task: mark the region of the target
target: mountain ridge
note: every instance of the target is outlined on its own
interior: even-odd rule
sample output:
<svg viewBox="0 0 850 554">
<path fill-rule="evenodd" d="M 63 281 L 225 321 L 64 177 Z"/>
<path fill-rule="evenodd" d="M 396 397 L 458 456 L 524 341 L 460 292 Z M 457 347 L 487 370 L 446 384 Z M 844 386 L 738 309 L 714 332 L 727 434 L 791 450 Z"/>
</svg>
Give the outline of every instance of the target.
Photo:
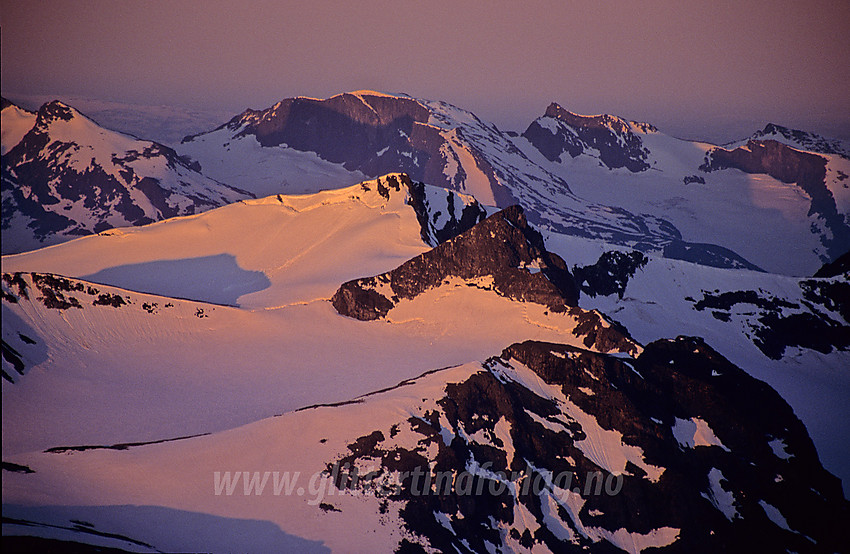
<svg viewBox="0 0 850 554">
<path fill-rule="evenodd" d="M 3 229 L 7 236 L 2 251 L 8 253 L 55 243 L 76 236 L 96 233 L 116 226 L 141 225 L 179 215 L 189 214 L 250 197 L 249 193 L 217 182 L 199 173 L 200 166 L 182 157 L 169 147 L 104 129 L 78 111 L 58 101 L 45 103 L 35 115 L 30 130 L 18 129 L 15 137 L 4 132 L 4 139 L 20 138 L 16 144 L 5 144 L 2 158 L 3 192 Z M 18 108 L 8 101 L 3 110 L 4 114 Z M 21 120 L 25 127 L 29 120 Z"/>
</svg>

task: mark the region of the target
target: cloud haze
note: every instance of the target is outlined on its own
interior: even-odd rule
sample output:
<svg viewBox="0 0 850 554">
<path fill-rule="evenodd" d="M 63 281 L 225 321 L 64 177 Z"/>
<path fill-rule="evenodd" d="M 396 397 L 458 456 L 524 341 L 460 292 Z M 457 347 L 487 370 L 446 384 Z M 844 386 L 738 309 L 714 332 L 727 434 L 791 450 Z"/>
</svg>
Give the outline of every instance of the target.
<svg viewBox="0 0 850 554">
<path fill-rule="evenodd" d="M 2 80 L 4 93 L 72 95 L 127 102 L 227 109 L 264 108 L 282 98 L 297 95 L 325 97 L 347 90 L 367 88 L 447 100 L 507 128 L 523 128 L 553 100 L 579 113 L 612 113 L 652 122 L 671 134 L 716 134 L 735 124 L 749 131 L 769 121 L 840 135 L 849 134 L 850 115 L 850 4 L 845 1 L 704 2 L 688 1 L 608 2 L 474 2 L 470 1 L 252 2 L 121 2 L 51 1 L 15 2 L 2 0 Z"/>
</svg>

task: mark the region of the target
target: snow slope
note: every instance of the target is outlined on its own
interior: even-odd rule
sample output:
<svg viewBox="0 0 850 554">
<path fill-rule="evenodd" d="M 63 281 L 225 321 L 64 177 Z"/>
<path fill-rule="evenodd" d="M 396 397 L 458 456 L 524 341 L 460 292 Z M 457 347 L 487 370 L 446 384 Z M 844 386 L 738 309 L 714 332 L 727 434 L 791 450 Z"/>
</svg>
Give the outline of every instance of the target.
<svg viewBox="0 0 850 554">
<path fill-rule="evenodd" d="M 340 401 L 433 368 L 484 357 L 519 337 L 584 344 L 573 332 L 581 317 L 570 313 L 550 313 L 545 306 L 519 302 L 462 283 L 443 286 L 402 306 L 390 321 L 362 324 L 336 314 L 329 300 L 342 281 L 387 270 L 428 249 L 406 190 L 381 190 L 376 180 L 352 188 L 298 197 L 274 197 L 230 205 L 205 213 L 129 230 L 116 230 L 29 253 L 3 257 L 4 289 L 21 299 L 14 303 L 5 296 L 3 340 L 21 355 L 24 376 L 4 360 L 4 371 L 17 382 L 3 382 L 4 450 L 44 448 L 62 443 L 108 443 L 154 439 L 223 429 L 314 403 Z M 32 274 L 104 275 L 99 284 L 73 279 L 69 295 L 81 294 L 81 308 L 48 306 L 52 293 L 41 292 Z M 127 306 L 91 305 L 101 293 L 129 298 Z M 27 284 L 30 298 L 23 298 L 13 278 L 18 272 Z M 431 196 L 431 209 L 437 209 L 437 197 Z M 91 285 L 98 294 L 84 293 Z"/>
<path fill-rule="evenodd" d="M 60 274 L 143 292 L 257 309 L 268 309 L 330 297 L 341 282 L 364 275 L 381 272 L 427 250 L 408 189 L 379 191 L 379 179 L 348 187 L 307 195 L 279 195 L 236 203 L 202 214 L 177 218 L 139 228 L 116 229 L 41 250 L 3 258 L 3 272 L 30 271 Z M 449 212 L 460 214 L 463 207 L 475 200 L 425 186 L 425 201 L 432 232 L 450 224 Z"/>
<path fill-rule="evenodd" d="M 433 550 L 550 552 L 573 546 L 584 550 L 640 552 L 651 547 L 718 548 L 793 545 L 796 549 L 835 548 L 834 528 L 849 512 L 833 481 L 819 468 L 801 426 L 778 396 L 721 359 L 697 339 L 681 339 L 653 344 L 638 359 L 610 357 L 558 344 L 527 342 L 510 346 L 495 358 L 440 369 L 341 404 L 316 406 L 207 436 L 151 444 L 21 453 L 12 457 L 22 470 L 8 473 L 3 482 L 5 534 L 46 533 L 79 540 L 85 530 L 107 533 L 108 546 L 128 546 L 137 551 L 265 551 L 281 549 L 313 552 L 392 551 L 417 544 Z M 680 448 L 682 416 L 691 418 L 697 409 L 703 430 L 715 440 Z M 768 444 L 783 443 L 794 455 L 776 455 Z M 746 396 L 770 410 L 756 417 Z M 417 469 L 435 477 L 433 483 L 413 480 Z M 592 474 L 603 480 L 596 492 L 589 485 Z M 740 426 L 741 416 L 750 418 L 750 426 Z M 439 475 L 449 475 L 448 487 Z"/>
</svg>

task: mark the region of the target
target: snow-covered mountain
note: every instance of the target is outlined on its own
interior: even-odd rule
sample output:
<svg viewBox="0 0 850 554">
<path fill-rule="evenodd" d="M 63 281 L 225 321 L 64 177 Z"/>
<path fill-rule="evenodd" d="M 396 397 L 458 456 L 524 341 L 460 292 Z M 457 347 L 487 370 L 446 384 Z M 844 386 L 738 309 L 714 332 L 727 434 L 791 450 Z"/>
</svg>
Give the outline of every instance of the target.
<svg viewBox="0 0 850 554">
<path fill-rule="evenodd" d="M 835 437 L 834 433 L 837 422 L 850 418 L 850 408 L 844 400 L 850 393 L 847 369 L 850 363 L 850 273 L 838 270 L 812 278 L 797 278 L 750 271 L 730 271 L 644 256 L 637 251 L 606 251 L 592 262 L 598 251 L 587 250 L 586 260 L 571 268 L 582 293 L 580 305 L 586 309 L 598 309 L 626 327 L 639 343 L 647 343 L 677 334 L 701 337 L 731 361 L 755 377 L 769 383 L 793 406 L 795 414 L 804 421 L 824 464 L 843 475 L 850 475 L 848 436 Z M 576 245 L 570 241 L 549 240 L 550 248 L 562 255 L 576 251 Z"/>
<path fill-rule="evenodd" d="M 559 551 L 640 552 L 648 548 L 781 551 L 819 552 L 840 550 L 843 537 L 834 531 L 847 522 L 850 510 L 834 478 L 823 470 L 801 423 L 776 392 L 735 367 L 699 340 L 682 338 L 649 344 L 637 358 L 620 358 L 560 344 L 529 341 L 512 345 L 488 360 L 435 370 L 349 402 L 314 406 L 221 433 L 154 443 L 66 446 L 14 457 L 4 477 L 4 529 L 137 551 L 337 551 L 416 552 Z M 66 490 L 59 505 L 28 506 L 33 490 Z"/>
<path fill-rule="evenodd" d="M 721 245 L 734 251 L 764 270 L 798 276 L 811 275 L 817 268 L 850 250 L 850 160 L 847 145 L 808 133 L 770 124 L 747 140 L 724 146 L 681 140 L 665 135 L 649 124 L 630 121 L 612 115 L 580 116 L 553 103 L 517 140 L 517 146 L 546 168 L 569 181 L 574 193 L 593 202 L 610 202 L 636 213 L 646 212 L 667 220 L 691 240 Z"/>
<path fill-rule="evenodd" d="M 340 94 L 325 100 L 301 97 L 284 100 L 265 110 L 248 110 L 213 131 L 185 138 L 179 150 L 199 162 L 210 176 L 261 195 L 282 192 L 312 192 L 327 185 L 330 176 L 345 184 L 392 171 L 406 171 L 415 180 L 472 195 L 483 204 L 503 208 L 518 203 L 524 207 L 530 221 L 542 229 L 602 240 L 663 255 L 723 267 L 757 267 L 728 248 L 684 235 L 669 221 L 646 212 L 630 211 L 619 206 L 614 199 L 587 201 L 571 189 L 572 177 L 554 168 L 535 151 L 529 154 L 527 145 L 470 112 L 442 102 L 367 91 Z"/>
<path fill-rule="evenodd" d="M 571 549 L 638 552 L 647 548 L 830 551 L 842 548 L 835 530 L 850 520 L 850 508 L 834 475 L 850 478 L 845 399 L 849 393 L 847 275 L 839 262 L 817 278 L 800 279 L 747 270 L 711 268 L 535 226 L 524 206 L 495 211 L 452 189 L 432 187 L 400 173 L 306 195 L 275 195 L 138 227 L 116 229 L 3 259 L 3 535 L 37 535 L 20 543 L 45 550 L 52 538 L 132 551 L 562 551 Z M 423 492 L 425 473 L 435 488 Z"/>
<path fill-rule="evenodd" d="M 176 216 L 196 213 L 251 197 L 249 193 L 217 182 L 199 173 L 199 166 L 180 156 L 172 148 L 105 129 L 69 106 L 57 101 L 46 103 L 35 113 L 24 110 L 4 99 L 2 109 L 2 211 L 3 253 L 14 253 L 60 242 L 112 228 L 144 224 Z"/>
<path fill-rule="evenodd" d="M 210 132 L 187 137 L 177 150 L 106 130 L 59 101 L 46 104 L 36 113 L 2 102 L 4 252 L 53 244 L 2 258 L 3 535 L 20 549 L 68 548 L 69 541 L 124 551 L 378 551 L 417 552 L 718 550 L 829 552 L 844 548 L 839 529 L 850 522 L 850 507 L 840 481 L 850 480 L 850 373 L 850 274 L 847 269 L 850 158 L 844 144 L 772 124 L 748 139 L 722 146 L 670 138 L 651 125 L 608 115 L 580 116 L 554 104 L 520 136 L 443 102 L 359 90 L 325 99 L 291 98 L 265 110 L 248 110 Z"/>
</svg>

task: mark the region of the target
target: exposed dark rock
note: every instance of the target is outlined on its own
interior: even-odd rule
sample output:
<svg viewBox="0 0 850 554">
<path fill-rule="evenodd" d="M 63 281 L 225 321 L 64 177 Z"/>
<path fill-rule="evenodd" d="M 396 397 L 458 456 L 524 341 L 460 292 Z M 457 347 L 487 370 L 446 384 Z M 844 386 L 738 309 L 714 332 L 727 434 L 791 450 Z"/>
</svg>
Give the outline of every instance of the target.
<svg viewBox="0 0 850 554">
<path fill-rule="evenodd" d="M 576 266 L 572 269 L 575 280 L 582 292 L 592 297 L 598 295 L 607 296 L 616 293 L 621 300 L 629 280 L 633 275 L 649 261 L 641 252 L 633 251 L 628 253 L 617 251 L 610 251 L 602 254 L 595 265 L 580 267 Z"/>
<path fill-rule="evenodd" d="M 632 172 L 644 171 L 650 167 L 647 161 L 649 153 L 639 136 L 632 131 L 629 123 L 619 117 L 607 115 L 593 116 L 581 116 L 568 111 L 553 102 L 547 109 L 543 117 L 533 122 L 522 135 L 550 161 L 558 161 L 564 152 L 575 158 L 590 149 L 598 150 L 601 162 L 610 169 L 625 167 Z M 632 123 L 638 126 L 645 132 L 658 131 L 652 126 L 645 123 Z"/>
<path fill-rule="evenodd" d="M 795 129 L 792 129 L 771 123 L 768 123 L 763 130 L 757 132 L 751 137 L 756 140 L 764 140 L 765 138 L 782 137 L 782 139 L 774 139 L 786 141 L 792 145 L 813 152 L 838 155 L 850 160 L 850 153 L 841 141 L 827 139 L 818 135 Z"/>
<path fill-rule="evenodd" d="M 2 470 L 17 473 L 31 474 L 36 472 L 26 465 L 22 465 L 4 461 L 2 463 Z"/>
<path fill-rule="evenodd" d="M 704 177 L 696 175 L 691 175 L 683 177 L 683 184 L 687 185 L 695 183 L 700 184 L 705 184 L 705 180 Z"/>
<path fill-rule="evenodd" d="M 30 273 L 34 286 L 41 292 L 42 296 L 38 298 L 47 308 L 63 310 L 70 308 L 83 308 L 79 301 L 75 296 L 71 296 L 70 293 L 77 292 L 85 294 L 85 287 L 83 283 L 72 281 L 66 278 L 49 274 Z"/>
<path fill-rule="evenodd" d="M 757 291 L 747 290 L 749 291 L 729 291 L 718 294 L 704 293 L 704 298 L 694 304 L 694 308 L 701 311 L 707 308 L 714 309 L 728 310 L 737 304 L 741 303 L 750 304 L 766 310 L 778 311 L 784 308 L 797 308 L 797 305 L 780 298 L 764 297 L 760 295 Z"/>
<path fill-rule="evenodd" d="M 10 287 L 17 287 L 18 296 L 28 299 L 27 284 L 23 277 L 22 273 L 18 272 L 13 274 L 7 273 L 3 273 L 2 280 Z M 17 302 L 17 298 L 13 301 Z"/>
<path fill-rule="evenodd" d="M 189 435 L 165 439 L 151 441 L 135 442 L 119 443 L 111 445 L 94 445 L 66 446 L 52 447 L 45 450 L 44 453 L 54 453 L 81 452 L 91 450 L 99 450 L 103 449 L 110 450 L 126 450 L 135 447 L 171 442 L 189 439 L 208 435 L 211 433 L 198 433 L 200 434 Z"/>
<path fill-rule="evenodd" d="M 325 160 L 342 164 L 349 170 L 358 170 L 371 178 L 394 172 L 405 172 L 415 180 L 451 190 L 464 190 L 466 173 L 438 128 L 427 123 L 433 114 L 429 108 L 412 98 L 362 92 L 342 94 L 323 100 L 302 97 L 286 99 L 265 110 L 247 110 L 216 130 L 227 129 L 234 132 L 234 138 L 253 136 L 264 147 L 285 145 L 296 150 L 314 152 Z M 470 143 L 470 153 L 479 169 L 487 176 L 497 204 L 504 207 L 516 203 L 509 189 L 503 185 L 496 171 L 474 145 Z M 446 175 L 445 166 L 457 161 L 458 174 Z M 190 142 L 200 135 L 187 136 L 182 142 Z"/>
<path fill-rule="evenodd" d="M 850 252 L 849 250 L 831 262 L 824 264 L 813 276 L 817 278 L 828 278 L 850 273 Z"/>
<path fill-rule="evenodd" d="M 341 512 L 343 511 L 337 508 L 332 504 L 323 502 L 319 504 L 319 507 L 322 511 L 327 512 Z"/>
<path fill-rule="evenodd" d="M 637 355 L 637 344 L 624 326 L 595 310 L 586 310 L 576 307 L 569 309 L 569 314 L 576 318 L 577 324 L 571 333 L 575 336 L 581 338 L 584 345 L 588 348 L 592 348 L 601 352 L 621 352 Z"/>
<path fill-rule="evenodd" d="M 808 313 L 801 313 L 784 316 L 777 312 L 773 311 L 764 314 L 759 320 L 763 327 L 756 329 L 756 337 L 753 341 L 765 355 L 773 359 L 781 359 L 787 347 L 800 347 L 815 350 L 822 353 L 827 354 L 837 349 L 846 351 L 850 346 L 850 327 L 834 320 L 822 314 Z"/>
<path fill-rule="evenodd" d="M 800 285 L 805 302 L 801 304 L 772 296 L 760 290 L 729 291 L 721 293 L 703 292 L 704 297 L 697 301 L 690 299 L 696 310 L 709 309 L 714 317 L 721 321 L 730 322 L 733 308 L 740 304 L 748 306 L 743 315 L 746 324 L 752 332 L 750 336 L 754 344 L 770 359 L 782 359 L 787 347 L 798 347 L 815 350 L 827 354 L 835 350 L 850 350 L 850 283 L 842 281 L 801 280 Z M 827 312 L 840 314 L 843 321 Z"/>
<path fill-rule="evenodd" d="M 102 305 L 116 307 L 116 308 L 128 304 L 120 295 L 116 294 L 102 293 L 93 301 L 93 305 Z"/>
<path fill-rule="evenodd" d="M 486 218 L 487 214 L 483 207 L 475 200 L 468 204 L 462 203 L 461 213 L 457 213 L 456 193 L 448 190 L 445 205 L 446 215 L 429 205 L 425 184 L 418 182 L 414 182 L 406 175 L 401 175 L 401 180 L 407 186 L 410 196 L 409 202 L 415 212 L 421 228 L 421 235 L 424 243 L 434 246 L 449 240 L 470 229 L 476 224 Z M 435 226 L 435 222 L 444 216 L 448 219 L 445 224 L 439 228 Z"/>
<path fill-rule="evenodd" d="M 827 310 L 839 313 L 846 322 L 850 323 L 850 281 L 838 279 L 834 280 L 804 280 L 800 281 L 800 286 L 803 292 L 804 298 L 808 301 L 826 308 Z"/>
<path fill-rule="evenodd" d="M 377 319 L 386 315 L 399 299 L 411 299 L 453 277 L 468 280 L 492 276 L 494 290 L 499 294 L 517 300 L 542 304 L 554 311 L 562 312 L 577 304 L 578 292 L 571 275 L 562 259 L 546 250 L 541 235 L 528 224 L 522 208 L 514 206 L 496 213 L 462 234 L 407 262 L 386 274 L 345 282 L 331 299 L 334 307 L 343 315 L 365 320 Z M 535 263 L 540 270 L 534 272 Z"/>
<path fill-rule="evenodd" d="M 25 367 L 21 354 L 4 340 L 0 339 L 0 345 L 2 345 L 2 357 L 18 374 L 23 375 Z M 1 376 L 9 382 L 14 383 L 14 378 L 10 375 L 3 368 Z"/>
<path fill-rule="evenodd" d="M 784 183 L 795 184 L 811 198 L 811 205 L 808 215 L 821 219 L 832 236 L 821 234 L 821 241 L 826 248 L 828 259 L 836 258 L 850 249 L 850 228 L 843 215 L 838 212 L 834 198 L 826 184 L 826 158 L 812 153 L 799 151 L 775 140 L 749 140 L 747 145 L 730 151 L 719 147 L 711 150 L 706 157 L 706 162 L 699 168 L 704 171 L 712 171 L 733 168 L 752 174 L 766 174 Z"/>
<path fill-rule="evenodd" d="M 405 428 L 398 438 L 413 435 L 419 439 L 398 439 L 378 429 L 353 441 L 346 452 L 326 466 L 335 486 L 401 502 L 400 516 L 409 535 L 399 549 L 413 552 L 420 548 L 466 552 L 508 549 L 509 539 L 528 549 L 542 544 L 552 551 L 617 551 L 602 530 L 647 534 L 664 529 L 671 530 L 669 551 L 775 551 L 824 552 L 840 550 L 842 539 L 834 530 L 850 524 L 850 507 L 836 478 L 824 470 L 805 428 L 782 398 L 767 385 L 749 376 L 695 337 L 652 342 L 637 359 L 623 359 L 563 345 L 530 341 L 512 345 L 462 382 L 448 382 L 434 409 L 414 409 L 407 420 L 387 421 L 382 429 Z M 599 432 L 613 432 L 633 454 L 617 477 L 606 468 L 618 446 L 600 439 Z M 704 425 L 702 443 L 683 431 L 689 425 Z M 357 475 L 358 461 L 378 468 L 366 475 Z M 771 509 L 781 514 L 785 523 L 777 523 Z M 553 482 L 568 490 L 555 491 Z"/>
</svg>

